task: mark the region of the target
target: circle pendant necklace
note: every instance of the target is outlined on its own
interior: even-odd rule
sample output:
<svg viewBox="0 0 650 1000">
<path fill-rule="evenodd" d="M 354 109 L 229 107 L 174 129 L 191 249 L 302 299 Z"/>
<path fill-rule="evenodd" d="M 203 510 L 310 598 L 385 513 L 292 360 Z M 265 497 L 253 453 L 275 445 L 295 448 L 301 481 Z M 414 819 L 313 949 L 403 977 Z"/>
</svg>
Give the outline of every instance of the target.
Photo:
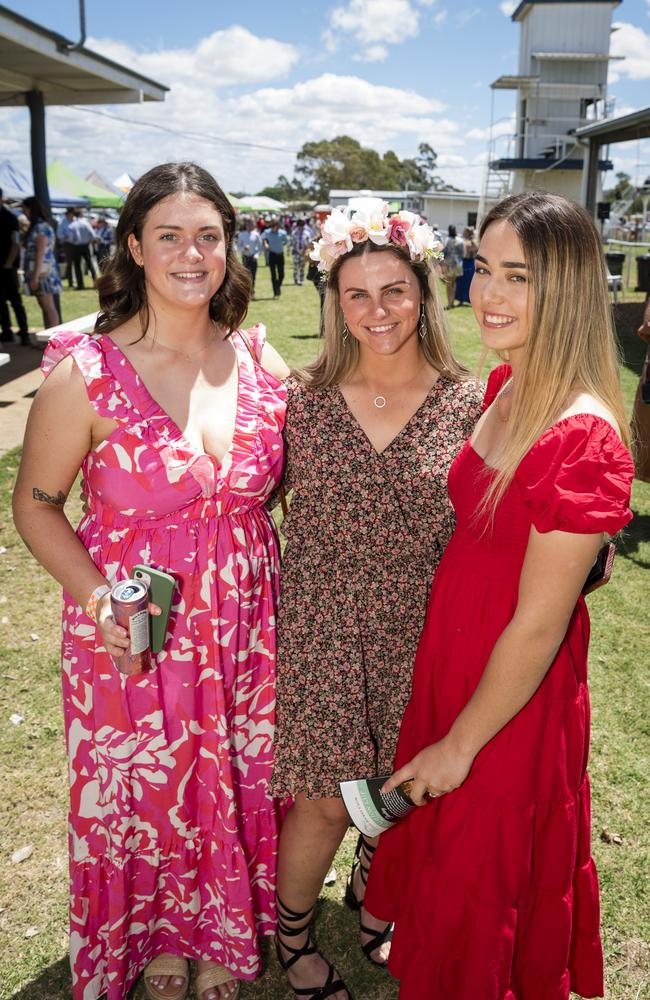
<svg viewBox="0 0 650 1000">
<path fill-rule="evenodd" d="M 382 395 L 378 395 L 374 397 L 373 402 L 375 407 L 379 409 L 383 409 L 387 404 L 386 398 Z"/>
</svg>

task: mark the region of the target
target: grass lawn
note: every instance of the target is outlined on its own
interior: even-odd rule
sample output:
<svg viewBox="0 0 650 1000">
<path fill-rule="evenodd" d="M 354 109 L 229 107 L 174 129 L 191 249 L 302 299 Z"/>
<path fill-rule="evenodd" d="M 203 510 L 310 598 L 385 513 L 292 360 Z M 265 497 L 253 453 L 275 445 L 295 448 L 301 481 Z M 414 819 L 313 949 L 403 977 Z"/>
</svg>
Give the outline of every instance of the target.
<svg viewBox="0 0 650 1000">
<path fill-rule="evenodd" d="M 67 855 L 66 832 L 67 783 L 59 677 L 59 593 L 57 585 L 37 566 L 17 537 L 10 520 L 10 496 L 19 460 L 18 450 L 0 459 L 0 654 L 0 998 L 18 997 L 22 1000 L 65 1000 L 71 995 L 67 957 Z M 648 721 L 647 683 L 643 665 L 648 659 L 647 595 L 650 560 L 650 485 L 635 482 L 633 505 L 636 516 L 619 551 L 612 583 L 588 598 L 593 621 L 591 643 L 593 844 L 602 886 L 602 919 L 609 1000 L 639 1000 L 650 991 L 647 863 Z M 317 934 L 327 954 L 334 959 L 358 1000 L 396 1000 L 396 983 L 366 963 L 356 945 L 355 919 L 342 902 L 346 874 L 351 862 L 354 840 L 350 833 L 336 859 L 337 883 L 324 890 Z M 318 294 L 311 284 L 296 288 L 288 281 L 279 300 L 272 300 L 268 270 L 261 267 L 258 273 L 258 300 L 250 305 L 249 322 L 265 321 L 271 340 L 291 364 L 301 364 L 314 356 L 319 346 Z M 621 370 L 624 390 L 630 408 L 643 354 L 631 331 L 635 321 L 633 306 L 619 309 L 619 328 L 626 358 Z M 478 335 L 469 307 L 449 313 L 455 351 L 466 364 L 474 367 L 480 354 Z M 272 956 L 266 974 L 255 984 L 243 987 L 241 996 L 257 1000 L 284 1000 L 292 997 Z M 97 308 L 93 291 L 63 293 L 64 319 L 71 319 Z M 20 863 L 11 862 L 14 851 L 31 844 L 33 854 Z M 34 302 L 27 299 L 30 323 L 40 325 Z M 80 511 L 71 501 L 69 514 L 74 523 Z M 9 720 L 14 712 L 25 720 L 17 726 Z M 145 995 L 139 985 L 133 997 Z"/>
</svg>

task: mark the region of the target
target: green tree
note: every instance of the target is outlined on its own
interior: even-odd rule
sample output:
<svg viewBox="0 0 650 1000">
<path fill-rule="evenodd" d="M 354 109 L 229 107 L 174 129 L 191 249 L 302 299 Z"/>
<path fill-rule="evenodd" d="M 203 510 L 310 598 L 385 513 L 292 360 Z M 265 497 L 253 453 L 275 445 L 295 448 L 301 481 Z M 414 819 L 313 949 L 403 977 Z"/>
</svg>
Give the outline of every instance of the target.
<svg viewBox="0 0 650 1000">
<path fill-rule="evenodd" d="M 279 177 L 275 185 L 266 188 L 260 193 L 286 201 L 309 197 L 317 201 L 326 201 L 331 189 L 417 190 L 457 190 L 435 174 L 437 154 L 428 143 L 420 143 L 417 156 L 401 160 L 393 150 L 387 150 L 382 156 L 375 150 L 364 147 L 352 137 L 344 135 L 330 140 L 322 140 L 305 143 L 297 155 L 294 180 L 290 181 L 284 176 Z"/>
<path fill-rule="evenodd" d="M 257 192 L 258 196 L 270 197 L 283 202 L 288 202 L 298 200 L 305 196 L 301 186 L 290 180 L 284 175 L 280 175 L 274 185 L 268 186 Z"/>
<path fill-rule="evenodd" d="M 622 200 L 627 200 L 633 193 L 636 189 L 632 182 L 632 177 L 625 172 L 621 171 L 616 173 L 616 185 L 612 188 L 603 191 L 603 200 L 612 203 Z M 643 208 L 641 198 L 635 197 L 629 205 L 626 211 L 628 215 L 642 212 Z"/>
</svg>

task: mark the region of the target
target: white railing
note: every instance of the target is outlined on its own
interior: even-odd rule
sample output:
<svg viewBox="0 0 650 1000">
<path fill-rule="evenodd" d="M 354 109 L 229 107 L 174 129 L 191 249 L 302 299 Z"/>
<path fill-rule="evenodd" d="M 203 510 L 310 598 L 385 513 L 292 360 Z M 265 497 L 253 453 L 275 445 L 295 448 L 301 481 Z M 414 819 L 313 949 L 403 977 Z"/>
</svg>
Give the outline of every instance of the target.
<svg viewBox="0 0 650 1000">
<path fill-rule="evenodd" d="M 99 312 L 93 312 L 77 319 L 60 324 L 54 327 L 39 331 L 35 335 L 37 341 L 41 343 L 46 343 L 54 334 L 64 331 L 71 331 L 81 333 L 87 333 L 93 330 Z"/>
</svg>

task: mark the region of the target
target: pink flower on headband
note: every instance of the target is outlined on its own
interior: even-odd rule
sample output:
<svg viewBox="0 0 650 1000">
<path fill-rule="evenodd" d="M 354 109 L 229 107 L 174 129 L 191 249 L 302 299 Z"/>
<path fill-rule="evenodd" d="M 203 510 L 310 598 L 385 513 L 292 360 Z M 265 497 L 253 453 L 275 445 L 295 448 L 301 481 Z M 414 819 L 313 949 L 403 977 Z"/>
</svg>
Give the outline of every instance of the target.
<svg viewBox="0 0 650 1000">
<path fill-rule="evenodd" d="M 419 215 L 403 209 L 392 218 L 388 218 L 388 204 L 380 199 L 363 197 L 351 200 L 348 206 L 334 208 L 321 227 L 321 238 L 313 244 L 310 258 L 317 262 L 320 271 L 329 271 L 336 259 L 350 252 L 355 245 L 368 240 L 378 246 L 386 246 L 391 243 L 396 246 L 407 248 L 412 261 L 422 262 L 430 258 L 442 258 L 441 245 L 434 240 L 430 226 L 421 223 Z"/>
<path fill-rule="evenodd" d="M 402 220 L 401 220 L 396 216 L 389 219 L 387 224 L 389 232 L 389 241 L 401 246 L 407 246 L 407 230 L 408 228 Z"/>
</svg>

